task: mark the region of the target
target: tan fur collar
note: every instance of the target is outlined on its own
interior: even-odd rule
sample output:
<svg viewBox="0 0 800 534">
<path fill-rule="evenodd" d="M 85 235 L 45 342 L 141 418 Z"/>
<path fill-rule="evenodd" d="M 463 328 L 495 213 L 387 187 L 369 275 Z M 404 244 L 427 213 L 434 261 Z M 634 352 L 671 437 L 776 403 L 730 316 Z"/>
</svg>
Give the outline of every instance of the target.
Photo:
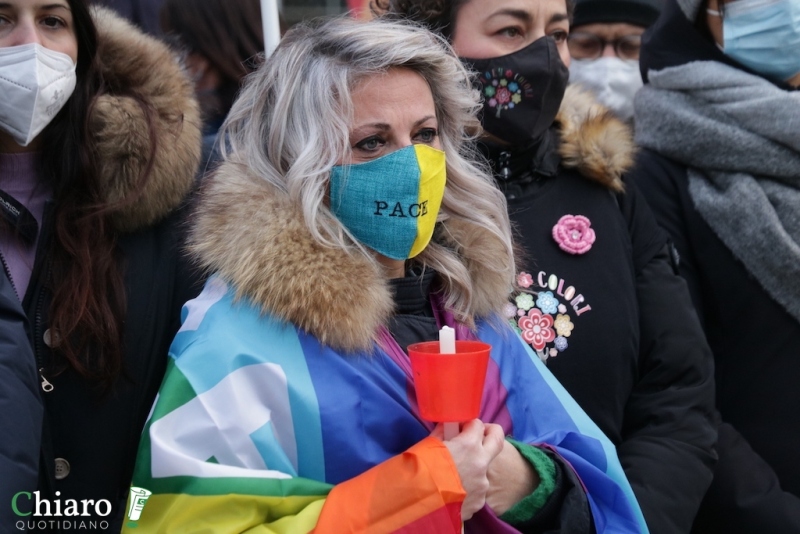
<svg viewBox="0 0 800 534">
<path fill-rule="evenodd" d="M 610 189 L 619 192 L 625 189 L 621 178 L 623 173 L 629 169 L 633 162 L 635 147 L 630 127 L 618 119 L 606 108 L 597 102 L 591 93 L 571 85 L 567 89 L 556 120 L 561 126 L 560 132 L 562 140 L 559 149 L 564 167 L 577 169 L 580 173 L 604 185 Z"/>
<path fill-rule="evenodd" d="M 98 97 L 89 120 L 97 151 L 100 178 L 104 184 L 107 200 L 112 202 L 126 199 L 148 164 L 147 158 L 153 141 L 156 145 L 156 153 L 149 178 L 140 197 L 119 209 L 112 217 L 118 231 L 131 232 L 155 223 L 180 204 L 190 189 L 199 164 L 201 149 L 201 121 L 192 83 L 184 74 L 173 53 L 160 41 L 146 35 L 107 9 L 95 7 L 93 13 L 99 36 L 99 55 L 109 92 Z M 153 130 L 149 133 L 142 106 L 132 98 L 131 94 L 136 94 L 151 111 Z"/>
<path fill-rule="evenodd" d="M 190 240 L 190 251 L 198 258 L 201 265 L 235 286 L 237 297 L 247 297 L 262 309 L 315 335 L 324 344 L 346 350 L 356 350 L 370 345 L 379 326 L 386 323 L 393 310 L 393 298 L 386 280 L 374 265 L 361 256 L 322 246 L 315 241 L 306 227 L 300 209 L 290 204 L 285 195 L 276 192 L 264 181 L 249 175 L 246 168 L 227 162 L 203 183 L 201 198 L 194 216 Z"/>
<path fill-rule="evenodd" d="M 192 221 L 189 249 L 202 267 L 233 284 L 237 298 L 247 298 L 262 310 L 302 328 L 316 337 L 324 344 L 343 351 L 369 350 L 381 325 L 386 325 L 394 309 L 393 296 L 386 278 L 380 268 L 359 254 L 322 246 L 310 235 L 299 208 L 291 204 L 287 197 L 262 180 L 250 175 L 244 167 L 228 161 L 205 180 Z M 468 270 L 473 289 L 475 316 L 485 316 L 502 310 L 511 287 L 506 273 L 489 272 L 474 261 L 480 253 L 500 255 L 498 241 L 488 236 L 489 232 L 464 222 L 452 219 L 441 224 L 434 239 L 455 251 Z"/>
</svg>

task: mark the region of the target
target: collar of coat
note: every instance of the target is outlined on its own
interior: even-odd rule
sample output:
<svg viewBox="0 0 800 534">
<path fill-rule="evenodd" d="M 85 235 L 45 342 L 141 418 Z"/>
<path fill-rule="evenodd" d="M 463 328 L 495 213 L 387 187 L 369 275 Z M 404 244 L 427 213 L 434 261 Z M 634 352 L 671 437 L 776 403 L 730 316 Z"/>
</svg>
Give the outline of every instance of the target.
<svg viewBox="0 0 800 534">
<path fill-rule="evenodd" d="M 577 169 L 584 176 L 600 183 L 614 191 L 619 192 L 625 190 L 621 175 L 632 166 L 635 149 L 631 128 L 613 115 L 607 108 L 597 102 L 592 94 L 574 85 L 569 85 L 566 91 L 556 121 L 560 126 L 561 143 L 559 147 L 559 152 L 564 167 Z"/>
<path fill-rule="evenodd" d="M 300 327 L 330 347 L 347 352 L 371 349 L 382 325 L 386 325 L 394 309 L 394 299 L 387 280 L 381 269 L 358 253 L 324 246 L 314 239 L 305 224 L 301 209 L 273 186 L 253 175 L 242 165 L 227 161 L 204 181 L 192 220 L 189 249 L 200 265 L 232 285 L 237 298 L 246 298 L 262 311 Z M 474 261 L 478 254 L 491 254 L 501 245 L 483 229 L 465 221 L 452 218 L 438 225 L 434 240 L 457 251 L 460 259 L 468 269 L 474 290 L 475 316 L 484 317 L 503 309 L 510 289 L 504 274 L 482 270 Z"/>
<path fill-rule="evenodd" d="M 192 83 L 184 73 L 174 54 L 160 41 L 144 34 L 108 9 L 94 7 L 92 12 L 99 36 L 99 58 L 108 91 L 96 99 L 89 121 L 99 165 L 99 176 L 108 201 L 116 202 L 127 198 L 150 162 L 152 169 L 141 195 L 114 212 L 112 218 L 115 228 L 122 232 L 131 232 L 154 224 L 179 205 L 189 192 L 199 165 L 201 150 L 201 121 Z M 129 95 L 136 95 L 149 110 L 153 124 L 149 132 L 142 105 Z M 152 162 L 147 161 L 153 142 L 157 151 Z"/>
</svg>

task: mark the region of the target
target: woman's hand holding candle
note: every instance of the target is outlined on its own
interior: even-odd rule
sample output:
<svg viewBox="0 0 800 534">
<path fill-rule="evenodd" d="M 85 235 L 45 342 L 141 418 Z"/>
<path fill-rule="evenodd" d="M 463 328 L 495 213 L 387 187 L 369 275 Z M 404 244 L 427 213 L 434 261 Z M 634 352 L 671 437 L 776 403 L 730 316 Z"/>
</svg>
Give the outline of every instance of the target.
<svg viewBox="0 0 800 534">
<path fill-rule="evenodd" d="M 452 457 L 460 477 L 462 485 L 467 494 L 462 506 L 461 516 L 463 521 L 467 520 L 484 506 L 490 486 L 489 468 L 493 461 L 503 449 L 505 441 L 502 427 L 496 424 L 485 424 L 477 419 L 464 424 L 461 432 L 453 438 L 444 442 Z M 441 439 L 443 438 L 443 425 L 437 425 L 432 435 Z"/>
</svg>

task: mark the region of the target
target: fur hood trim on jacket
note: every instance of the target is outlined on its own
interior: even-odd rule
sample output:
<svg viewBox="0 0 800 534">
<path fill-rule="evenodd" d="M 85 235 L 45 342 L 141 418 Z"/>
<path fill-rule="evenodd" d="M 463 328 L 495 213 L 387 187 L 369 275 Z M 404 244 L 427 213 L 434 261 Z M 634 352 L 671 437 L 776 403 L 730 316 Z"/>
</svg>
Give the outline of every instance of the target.
<svg viewBox="0 0 800 534">
<path fill-rule="evenodd" d="M 89 121 L 99 166 L 98 177 L 102 182 L 107 202 L 121 201 L 131 193 L 148 164 L 152 163 L 152 170 L 140 196 L 136 200 L 121 207 L 111 216 L 115 227 L 119 232 L 132 232 L 156 223 L 181 203 L 191 188 L 199 165 L 201 153 L 201 122 L 199 108 L 194 97 L 194 87 L 167 46 L 156 39 L 146 35 L 108 9 L 94 6 L 92 13 L 99 35 L 99 61 L 109 91 L 96 99 Z M 153 127 L 149 132 L 143 106 L 129 95 L 136 95 L 150 111 Z M 157 150 L 152 162 L 148 162 L 152 142 Z"/>
<path fill-rule="evenodd" d="M 632 166 L 635 150 L 631 128 L 613 115 L 611 111 L 596 101 L 592 94 L 571 84 L 567 89 L 556 120 L 560 125 L 561 144 L 559 150 L 563 165 L 568 168 L 575 168 L 583 175 L 602 184 L 613 191 L 620 192 L 624 190 L 622 175 Z"/>
<path fill-rule="evenodd" d="M 236 298 L 247 298 L 264 312 L 302 328 L 330 347 L 347 352 L 370 349 L 382 325 L 386 325 L 394 310 L 394 299 L 386 277 L 381 268 L 354 248 L 350 251 L 323 246 L 315 240 L 306 226 L 301 209 L 270 184 L 252 174 L 241 164 L 226 162 L 204 180 L 192 222 L 188 248 L 201 267 L 235 286 Z M 470 223 L 451 219 L 439 224 L 434 240 L 454 250 L 469 271 L 472 282 L 475 316 L 486 316 L 502 310 L 511 288 L 507 275 L 481 268 L 474 254 L 500 254 L 494 250 L 503 246 L 487 232 Z"/>
</svg>

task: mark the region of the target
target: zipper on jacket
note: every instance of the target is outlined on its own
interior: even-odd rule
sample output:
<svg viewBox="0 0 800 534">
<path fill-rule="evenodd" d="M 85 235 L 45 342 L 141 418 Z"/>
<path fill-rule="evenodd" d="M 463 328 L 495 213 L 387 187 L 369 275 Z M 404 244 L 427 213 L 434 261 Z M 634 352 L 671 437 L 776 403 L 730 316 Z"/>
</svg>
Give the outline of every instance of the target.
<svg viewBox="0 0 800 534">
<path fill-rule="evenodd" d="M 43 350 L 41 346 L 43 342 L 44 334 L 42 331 L 42 309 L 44 298 L 44 289 L 39 286 L 35 309 L 34 334 L 34 351 L 38 369 L 42 381 L 41 384 L 42 390 L 48 393 L 54 390 L 54 386 L 44 377 L 44 365 Z M 45 279 L 49 276 L 49 260 L 46 264 Z"/>
<path fill-rule="evenodd" d="M 511 157 L 511 153 L 507 151 L 502 151 L 498 158 L 498 173 L 500 177 L 504 180 L 508 180 L 511 175 L 510 165 Z"/>
<path fill-rule="evenodd" d="M 54 207 L 54 200 L 46 200 L 43 210 L 35 256 L 34 268 L 31 274 L 31 280 L 23 302 L 25 310 L 31 324 L 32 346 L 37 367 L 41 380 L 41 387 L 43 391 L 48 393 L 53 391 L 54 387 L 47 379 L 44 374 L 46 367 L 45 362 L 43 329 L 42 322 L 42 309 L 44 305 L 47 282 L 50 276 L 51 266 L 51 258 L 47 255 L 45 248 L 50 241 L 51 227 L 50 223 Z"/>
<path fill-rule="evenodd" d="M 39 368 L 39 372 L 42 380 L 41 385 L 43 391 L 48 392 L 52 391 L 55 387 L 45 378 L 43 373 L 44 369 L 43 368 Z"/>
<path fill-rule="evenodd" d="M 12 288 L 19 299 L 21 298 L 16 287 L 11 274 L 10 269 L 1 251 L 0 254 L 0 260 L 2 263 L 3 268 Z"/>
<path fill-rule="evenodd" d="M 36 357 L 36 361 L 41 380 L 41 386 L 43 391 L 48 392 L 52 391 L 55 387 L 46 378 L 44 374 L 43 359 L 40 352 L 37 347 L 34 347 Z M 34 329 L 35 335 L 34 333 L 35 344 L 38 345 L 38 331 L 41 330 L 41 315 L 40 310 L 43 298 L 41 295 L 37 302 L 36 323 Z M 6 275 L 16 295 L 19 299 L 19 294 L 15 284 L 11 276 L 10 269 L 4 256 L 0 251 L 0 262 L 1 262 Z M 40 289 L 40 295 L 42 294 Z"/>
</svg>

